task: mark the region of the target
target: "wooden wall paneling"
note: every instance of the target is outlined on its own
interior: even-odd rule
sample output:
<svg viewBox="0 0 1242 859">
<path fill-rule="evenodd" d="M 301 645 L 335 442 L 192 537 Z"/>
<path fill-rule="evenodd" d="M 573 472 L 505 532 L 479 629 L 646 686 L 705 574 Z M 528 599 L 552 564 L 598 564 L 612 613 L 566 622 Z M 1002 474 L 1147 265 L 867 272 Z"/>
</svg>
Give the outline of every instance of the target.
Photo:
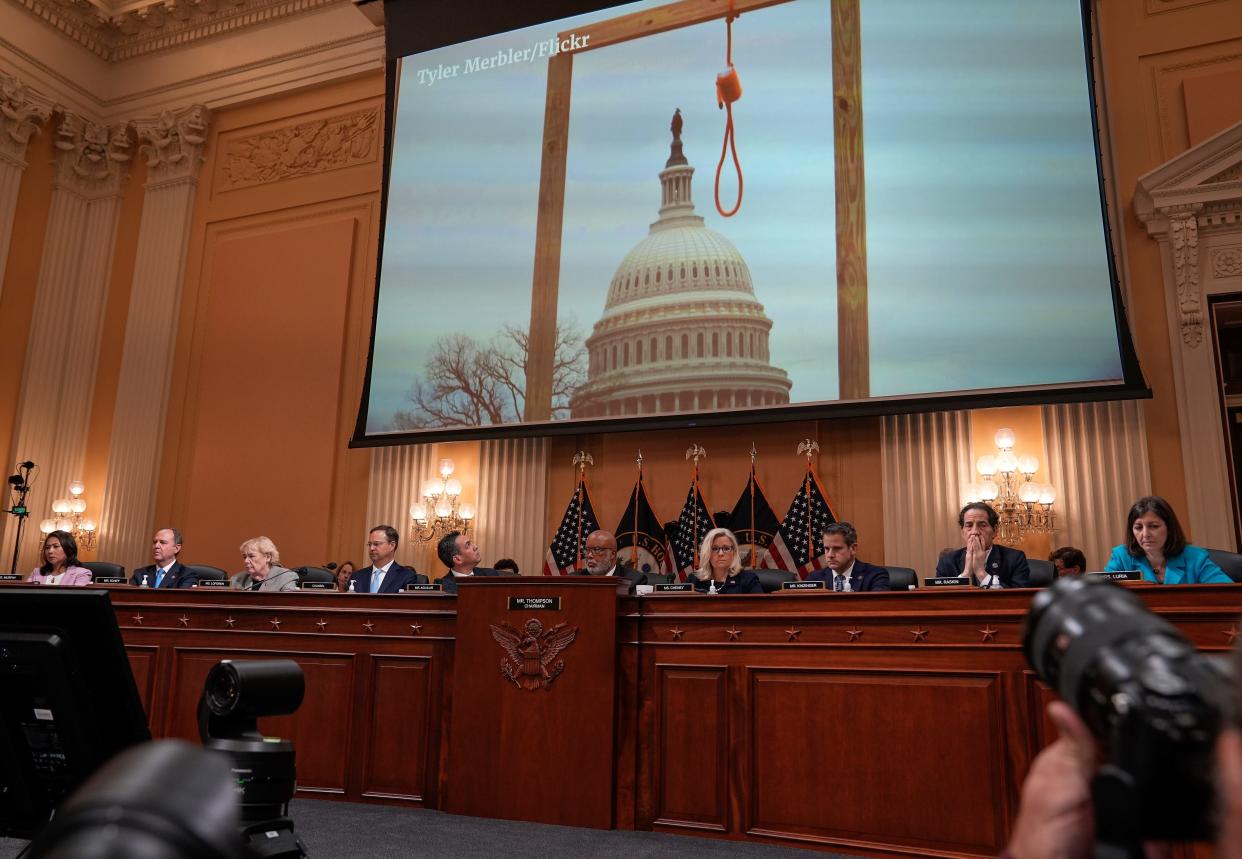
<svg viewBox="0 0 1242 859">
<path fill-rule="evenodd" d="M 156 685 L 159 651 L 160 647 L 152 645 L 137 645 L 127 644 L 125 648 L 140 698 L 153 736 L 158 736 L 155 715 L 155 709 L 161 702 L 156 699 Z"/>
<path fill-rule="evenodd" d="M 638 630 L 636 614 L 627 614 L 623 606 L 618 617 L 618 637 L 614 734 L 615 786 L 614 811 L 614 825 L 619 829 L 637 829 L 636 819 L 639 777 L 638 765 L 641 710 L 640 697 L 642 661 L 636 639 Z"/>
<path fill-rule="evenodd" d="M 723 833 L 729 830 L 729 724 L 726 695 L 726 665 L 681 665 L 658 663 L 654 666 L 656 697 L 655 778 L 654 792 L 657 798 L 654 821 L 639 821 L 641 825 Z"/>
<path fill-rule="evenodd" d="M 432 658 L 428 656 L 399 656 L 374 654 L 369 660 L 371 679 L 370 712 L 361 732 L 366 737 L 361 794 L 366 797 L 407 799 L 434 805 L 434 790 L 438 768 L 439 733 L 430 714 L 434 711 L 436 694 Z"/>
<path fill-rule="evenodd" d="M 997 852 L 1004 843 L 1006 803 L 996 801 L 1009 792 L 1004 756 L 1006 726 L 1001 675 L 995 672 L 892 672 L 884 671 L 757 669 L 750 671 L 753 708 L 747 719 L 751 743 L 753 825 L 747 833 L 804 841 L 874 848 L 899 845 L 915 856 L 931 851 Z M 962 807 L 991 808 L 991 815 L 961 814 Z M 932 738 L 925 720 L 930 714 L 934 721 Z"/>
</svg>

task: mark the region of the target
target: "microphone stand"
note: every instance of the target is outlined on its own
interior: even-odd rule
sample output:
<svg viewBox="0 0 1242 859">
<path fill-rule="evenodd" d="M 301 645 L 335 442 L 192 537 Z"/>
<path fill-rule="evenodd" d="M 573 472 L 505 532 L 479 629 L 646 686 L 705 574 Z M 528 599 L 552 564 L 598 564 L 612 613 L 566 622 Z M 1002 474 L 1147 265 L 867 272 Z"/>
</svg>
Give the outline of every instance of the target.
<svg viewBox="0 0 1242 859">
<path fill-rule="evenodd" d="M 19 473 L 9 476 L 8 481 L 12 487 L 11 491 L 17 493 L 16 502 L 11 504 L 10 508 L 4 510 L 4 512 L 17 517 L 17 526 L 11 566 L 11 572 L 16 574 L 21 540 L 25 522 L 29 515 L 29 511 L 26 505 L 26 499 L 31 487 L 28 479 L 29 471 L 25 476 Z"/>
</svg>

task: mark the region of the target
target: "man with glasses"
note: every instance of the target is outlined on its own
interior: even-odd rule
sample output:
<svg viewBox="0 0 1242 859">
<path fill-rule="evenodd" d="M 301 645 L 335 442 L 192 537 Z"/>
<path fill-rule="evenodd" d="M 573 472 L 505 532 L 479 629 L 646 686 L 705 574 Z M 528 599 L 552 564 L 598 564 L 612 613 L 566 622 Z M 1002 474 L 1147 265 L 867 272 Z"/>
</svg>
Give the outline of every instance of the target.
<svg viewBox="0 0 1242 859">
<path fill-rule="evenodd" d="M 629 591 L 632 596 L 636 591 L 636 586 L 648 584 L 646 573 L 618 564 L 618 545 L 615 537 L 610 531 L 596 530 L 586 537 L 584 552 L 584 568 L 574 574 L 581 575 L 616 576 L 629 580 Z"/>
<path fill-rule="evenodd" d="M 427 578 L 411 567 L 406 567 L 394 561 L 399 542 L 399 532 L 389 524 L 373 527 L 369 533 L 367 548 L 371 566 L 356 571 L 350 578 L 352 590 L 359 593 L 371 593 L 394 594 L 399 592 L 408 584 L 427 584 Z"/>
</svg>

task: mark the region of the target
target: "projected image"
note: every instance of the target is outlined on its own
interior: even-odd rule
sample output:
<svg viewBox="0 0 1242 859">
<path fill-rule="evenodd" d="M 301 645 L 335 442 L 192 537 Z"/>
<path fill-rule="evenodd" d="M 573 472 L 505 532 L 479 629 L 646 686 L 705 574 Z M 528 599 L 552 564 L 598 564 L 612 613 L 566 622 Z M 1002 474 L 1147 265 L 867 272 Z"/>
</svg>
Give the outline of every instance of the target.
<svg viewBox="0 0 1242 859">
<path fill-rule="evenodd" d="M 862 150 L 834 130 L 832 11 L 828 0 L 743 4 L 730 32 L 717 2 L 630 4 L 410 56 L 400 66 L 366 429 L 372 435 L 611 418 L 720 413 L 834 402 L 846 396 L 882 397 L 1118 381 L 1121 371 L 1077 5 L 1069 0 L 936 3 L 934 40 L 910 23 L 926 16 L 893 3 L 861 3 Z M 725 144 L 727 112 L 718 105 L 716 81 L 730 53 L 743 93 L 731 110 L 737 161 Z M 850 216 L 866 227 L 838 237 L 836 176 L 850 174 Z M 865 333 L 860 343 L 838 335 L 838 257 L 864 263 L 846 267 L 845 327 Z M 1047 348 L 1072 338 L 1073 350 Z M 685 23 L 652 29 L 661 18 Z"/>
</svg>

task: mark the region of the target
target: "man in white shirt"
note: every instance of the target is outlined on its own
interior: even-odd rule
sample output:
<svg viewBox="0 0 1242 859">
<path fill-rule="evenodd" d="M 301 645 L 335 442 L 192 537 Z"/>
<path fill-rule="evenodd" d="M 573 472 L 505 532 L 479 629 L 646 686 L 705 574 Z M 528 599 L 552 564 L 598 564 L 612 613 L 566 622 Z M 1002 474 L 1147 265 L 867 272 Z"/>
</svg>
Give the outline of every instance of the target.
<svg viewBox="0 0 1242 859">
<path fill-rule="evenodd" d="M 366 549 L 372 565 L 356 571 L 351 577 L 354 592 L 392 594 L 400 592 L 407 584 L 418 583 L 426 584 L 427 579 L 411 567 L 406 567 L 394 561 L 399 543 L 399 533 L 391 525 L 379 525 L 370 530 Z"/>
<path fill-rule="evenodd" d="M 147 586 L 153 588 L 191 588 L 198 584 L 198 574 L 180 563 L 179 554 L 182 549 L 182 533 L 176 528 L 165 528 L 156 531 L 152 539 L 152 556 L 154 564 L 136 569 L 131 578 L 131 584 L 139 586 Z"/>
<path fill-rule="evenodd" d="M 477 576 L 496 576 L 500 574 L 494 569 L 479 566 L 481 559 L 481 550 L 469 537 L 459 531 L 452 531 L 445 535 L 437 545 L 437 554 L 442 563 L 448 568 L 448 572 L 435 582 L 441 585 L 445 593 L 456 594 L 459 579 Z"/>
<path fill-rule="evenodd" d="M 890 587 L 890 575 L 886 568 L 872 565 L 857 559 L 858 534 L 852 523 L 842 521 L 826 525 L 823 534 L 823 545 L 829 568 L 814 571 L 806 577 L 808 581 L 823 580 L 829 589 L 840 592 L 873 591 L 888 591 Z"/>
</svg>

